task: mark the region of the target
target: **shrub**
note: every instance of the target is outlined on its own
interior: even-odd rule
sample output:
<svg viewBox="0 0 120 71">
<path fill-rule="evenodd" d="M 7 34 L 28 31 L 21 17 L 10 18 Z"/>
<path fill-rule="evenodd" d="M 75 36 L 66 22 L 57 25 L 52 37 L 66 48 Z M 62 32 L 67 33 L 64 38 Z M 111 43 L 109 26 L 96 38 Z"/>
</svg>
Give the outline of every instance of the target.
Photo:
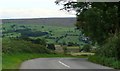
<svg viewBox="0 0 120 71">
<path fill-rule="evenodd" d="M 53 44 L 48 44 L 47 48 L 51 50 L 55 50 L 55 45 Z"/>
<path fill-rule="evenodd" d="M 114 35 L 114 36 L 109 38 L 107 41 L 102 47 L 98 49 L 97 54 L 101 56 L 112 57 L 116 58 L 116 59 L 120 60 L 120 34 L 116 35 Z"/>
<path fill-rule="evenodd" d="M 39 39 L 31 39 L 32 42 L 36 44 L 38 44 L 46 46 L 46 41 L 43 39 L 37 38 Z"/>
<path fill-rule="evenodd" d="M 87 44 L 83 46 L 82 50 L 86 52 L 90 52 L 92 47 L 91 46 L 90 44 Z"/>
<path fill-rule="evenodd" d="M 72 42 L 68 42 L 68 46 L 74 46 L 74 43 Z"/>
<path fill-rule="evenodd" d="M 67 47 L 65 46 L 63 47 L 64 53 L 65 55 L 67 52 Z"/>
<path fill-rule="evenodd" d="M 97 49 L 97 52 L 95 56 L 91 56 L 89 59 L 90 61 L 104 65 L 115 68 L 116 69 L 120 69 L 120 33 L 117 33 L 119 34 L 116 34 L 112 37 L 108 38 L 110 39 L 107 39 L 105 44 L 101 47 L 98 48 L 100 49 Z"/>
</svg>

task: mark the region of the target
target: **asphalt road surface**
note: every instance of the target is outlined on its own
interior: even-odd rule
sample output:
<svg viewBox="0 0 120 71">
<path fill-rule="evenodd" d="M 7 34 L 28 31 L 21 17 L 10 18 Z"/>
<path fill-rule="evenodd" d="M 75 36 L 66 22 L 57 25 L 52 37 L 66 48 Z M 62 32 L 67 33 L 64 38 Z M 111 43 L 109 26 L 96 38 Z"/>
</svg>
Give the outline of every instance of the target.
<svg viewBox="0 0 120 71">
<path fill-rule="evenodd" d="M 88 59 L 84 58 L 36 58 L 38 59 L 34 59 L 23 62 L 20 68 L 21 69 L 112 69 L 108 67 L 107 67 L 97 64 L 92 63 L 86 60 Z"/>
</svg>

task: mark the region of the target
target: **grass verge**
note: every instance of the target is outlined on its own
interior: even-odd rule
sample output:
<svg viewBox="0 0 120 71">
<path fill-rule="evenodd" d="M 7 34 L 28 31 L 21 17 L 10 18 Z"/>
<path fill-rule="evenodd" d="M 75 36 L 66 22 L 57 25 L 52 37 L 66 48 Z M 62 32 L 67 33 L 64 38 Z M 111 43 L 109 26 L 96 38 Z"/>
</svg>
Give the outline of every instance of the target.
<svg viewBox="0 0 120 71">
<path fill-rule="evenodd" d="M 2 67 L 2 55 L 0 53 L 0 71 L 1 71 Z"/>
<path fill-rule="evenodd" d="M 89 61 L 99 64 L 106 66 L 111 67 L 115 69 L 120 69 L 120 61 L 115 59 L 116 58 L 109 58 L 101 56 L 99 56 L 93 55 L 95 56 L 90 56 L 88 59 Z"/>
</svg>

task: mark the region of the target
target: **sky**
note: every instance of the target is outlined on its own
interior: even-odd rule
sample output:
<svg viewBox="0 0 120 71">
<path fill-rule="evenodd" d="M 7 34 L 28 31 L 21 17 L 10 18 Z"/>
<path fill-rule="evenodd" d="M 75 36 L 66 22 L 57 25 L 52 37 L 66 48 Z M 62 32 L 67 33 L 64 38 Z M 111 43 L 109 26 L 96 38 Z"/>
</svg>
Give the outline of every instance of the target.
<svg viewBox="0 0 120 71">
<path fill-rule="evenodd" d="M 53 2 L 55 2 L 55 0 L 0 0 L 0 19 L 9 19 L 24 18 L 41 18 L 56 17 L 75 17 L 75 13 L 69 13 L 65 11 L 59 10 L 64 7 L 61 5 L 57 5 Z"/>
</svg>

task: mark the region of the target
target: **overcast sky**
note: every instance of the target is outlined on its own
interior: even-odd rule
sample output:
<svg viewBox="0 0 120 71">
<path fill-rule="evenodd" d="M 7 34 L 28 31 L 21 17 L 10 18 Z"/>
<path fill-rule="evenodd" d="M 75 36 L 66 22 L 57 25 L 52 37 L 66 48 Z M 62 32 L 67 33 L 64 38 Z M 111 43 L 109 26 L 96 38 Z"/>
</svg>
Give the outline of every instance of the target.
<svg viewBox="0 0 120 71">
<path fill-rule="evenodd" d="M 0 0 L 0 19 L 3 18 L 1 19 L 10 18 L 8 19 L 15 18 L 38 18 L 53 17 L 74 17 L 76 16 L 72 13 L 69 13 L 65 11 L 60 11 L 59 9 L 63 7 L 59 5 L 59 6 L 54 3 L 55 0 Z"/>
</svg>

